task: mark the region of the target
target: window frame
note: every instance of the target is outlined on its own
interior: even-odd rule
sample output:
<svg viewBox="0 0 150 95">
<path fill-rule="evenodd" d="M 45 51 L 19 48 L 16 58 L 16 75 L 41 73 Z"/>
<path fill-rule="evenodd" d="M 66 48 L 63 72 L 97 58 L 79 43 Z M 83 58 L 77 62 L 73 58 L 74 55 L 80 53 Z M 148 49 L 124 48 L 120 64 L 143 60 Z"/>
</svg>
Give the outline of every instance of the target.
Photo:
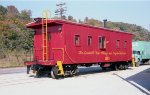
<svg viewBox="0 0 150 95">
<path fill-rule="evenodd" d="M 79 34 L 75 34 L 74 37 L 74 45 L 76 46 L 80 46 L 80 35 Z M 76 36 L 78 40 L 77 41 L 76 43 Z"/>
<path fill-rule="evenodd" d="M 98 36 L 98 48 L 101 49 L 106 49 L 106 37 L 104 36 Z M 103 39 L 104 37 L 104 41 Z"/>
<path fill-rule="evenodd" d="M 98 48 L 101 49 L 102 48 L 101 45 L 102 41 L 102 37 L 100 36 L 98 36 Z"/>
<path fill-rule="evenodd" d="M 127 41 L 124 41 L 124 48 L 127 48 Z"/>
<path fill-rule="evenodd" d="M 92 42 L 92 36 L 89 35 L 87 41 L 87 45 L 90 46 L 91 46 Z"/>
<path fill-rule="evenodd" d="M 116 47 L 117 49 L 120 48 L 120 40 L 118 38 L 116 41 Z"/>
</svg>

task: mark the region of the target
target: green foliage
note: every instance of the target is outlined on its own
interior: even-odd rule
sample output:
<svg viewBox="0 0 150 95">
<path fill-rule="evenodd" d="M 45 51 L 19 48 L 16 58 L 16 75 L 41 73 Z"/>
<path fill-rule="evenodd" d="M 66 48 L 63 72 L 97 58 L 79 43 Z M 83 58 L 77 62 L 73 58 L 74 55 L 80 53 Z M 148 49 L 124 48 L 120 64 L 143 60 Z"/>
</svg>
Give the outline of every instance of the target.
<svg viewBox="0 0 150 95">
<path fill-rule="evenodd" d="M 133 39 L 134 41 L 138 40 L 143 41 L 150 41 L 150 32 L 149 31 L 145 29 L 140 26 L 134 25 L 136 24 L 131 24 L 120 22 L 114 22 L 108 21 L 107 24 L 107 28 L 117 30 L 124 32 L 129 32 L 133 34 Z M 92 18 L 89 19 L 88 17 L 85 17 L 84 21 L 79 20 L 79 23 L 84 23 L 95 26 L 102 27 L 103 27 L 103 22 Z"/>
<path fill-rule="evenodd" d="M 7 6 L 7 8 L 6 8 L 1 5 L 0 6 L 0 59 L 1 59 L 0 63 L 0 67 L 20 66 L 24 66 L 22 64 L 24 60 L 24 51 L 26 51 L 30 50 L 33 46 L 33 30 L 28 29 L 24 26 L 28 23 L 31 22 L 31 11 L 29 10 L 22 10 L 20 14 L 18 10 L 15 6 Z M 150 32 L 140 26 L 134 25 L 136 24 L 131 24 L 120 22 L 114 22 L 108 21 L 107 23 L 107 27 L 110 29 L 120 30 L 123 32 L 129 32 L 133 34 L 133 40 L 137 40 L 150 41 Z M 83 21 L 79 19 L 78 22 L 81 23 L 87 24 L 100 27 L 103 27 L 103 22 L 92 18 L 85 17 L 84 21 Z M 71 21 L 76 22 L 78 21 L 72 17 L 74 16 L 69 15 L 68 17 L 64 16 L 63 15 L 62 19 Z M 52 17 L 56 19 L 60 19 L 60 18 L 56 16 L 57 17 Z M 5 62 L 7 64 L 4 64 Z M 2 62 L 3 64 L 1 64 Z"/>
<path fill-rule="evenodd" d="M 70 21 L 76 22 L 76 19 L 72 18 L 74 17 L 70 15 L 68 17 L 69 22 Z"/>
<path fill-rule="evenodd" d="M 19 13 L 17 8 L 13 6 L 9 6 L 7 7 L 8 11 L 7 14 L 0 15 L 6 18 L 2 18 L 4 19 L 0 21 L 0 50 L 8 50 L 12 51 L 19 50 L 28 50 L 32 48 L 33 42 L 33 33 L 30 31 L 33 31 L 28 29 L 24 26 L 31 21 L 30 15 L 31 17 L 31 11 L 29 10 L 24 10 L 20 12 L 22 13 Z"/>
<path fill-rule="evenodd" d="M 31 14 L 31 10 L 23 10 L 22 9 L 21 14 L 22 19 L 26 20 L 30 20 Z"/>
<path fill-rule="evenodd" d="M 84 23 L 94 26 L 98 26 L 98 27 L 102 26 L 102 22 L 92 18 L 90 20 L 87 16 L 86 18 L 85 16 Z"/>
<path fill-rule="evenodd" d="M 63 20 L 67 20 L 66 16 L 64 14 L 62 17 Z"/>
<path fill-rule="evenodd" d="M 0 15 L 4 15 L 7 14 L 7 8 L 6 8 L 1 5 L 0 6 Z"/>
<path fill-rule="evenodd" d="M 133 34 L 133 40 L 135 41 L 139 40 L 140 41 L 150 41 L 150 33 L 149 31 L 145 29 L 140 26 L 138 26 L 134 24 L 125 23 L 121 22 L 114 22 L 108 21 L 106 25 L 108 27 L 106 28 L 117 30 L 124 32 L 129 32 Z M 78 23 L 87 24 L 94 26 L 101 27 L 103 27 L 103 22 L 95 19 L 93 18 L 91 18 L 85 17 L 83 22 L 80 18 L 78 21 Z M 71 21 L 76 22 L 76 19 L 72 18 L 74 17 L 70 15 L 69 14 L 68 19 L 66 19 L 66 16 L 63 17 L 64 20 L 67 20 Z M 53 17 L 56 19 L 61 19 L 58 17 Z"/>
<path fill-rule="evenodd" d="M 9 6 L 8 8 L 7 6 L 7 13 L 2 13 L 4 14 L 0 15 L 0 68 L 3 67 L 9 67 L 24 66 L 23 64 L 25 57 L 25 56 L 24 52 L 31 49 L 33 44 L 33 31 L 28 29 L 24 26 L 28 23 L 32 21 L 30 19 L 31 13 L 28 12 L 30 11 L 22 11 L 20 14 L 17 8 L 13 6 Z"/>
<path fill-rule="evenodd" d="M 24 26 L 31 21 L 31 10 L 22 10 L 20 14 L 18 10 L 15 6 L 9 6 L 6 8 L 0 5 L 0 41 L 0 50 L 12 50 L 10 51 L 19 50 L 28 50 L 32 48 L 33 46 L 33 31 L 28 29 Z M 131 24 L 120 22 L 114 22 L 108 21 L 107 23 L 107 27 L 111 29 L 120 30 L 124 32 L 129 32 L 133 34 L 133 40 L 141 40 L 150 41 L 150 32 L 147 32 L 149 31 L 145 29 L 140 26 L 134 25 L 136 24 Z M 103 27 L 103 22 L 92 18 L 85 17 L 84 21 L 80 20 L 78 22 L 100 27 Z M 73 16 L 69 15 L 68 17 L 65 16 L 64 15 L 62 19 L 71 21 L 76 22 L 76 20 Z M 60 17 L 53 17 L 57 19 Z"/>
<path fill-rule="evenodd" d="M 9 6 L 7 6 L 8 14 L 17 15 L 19 15 L 19 11 L 18 10 L 15 6 L 11 5 Z"/>
</svg>

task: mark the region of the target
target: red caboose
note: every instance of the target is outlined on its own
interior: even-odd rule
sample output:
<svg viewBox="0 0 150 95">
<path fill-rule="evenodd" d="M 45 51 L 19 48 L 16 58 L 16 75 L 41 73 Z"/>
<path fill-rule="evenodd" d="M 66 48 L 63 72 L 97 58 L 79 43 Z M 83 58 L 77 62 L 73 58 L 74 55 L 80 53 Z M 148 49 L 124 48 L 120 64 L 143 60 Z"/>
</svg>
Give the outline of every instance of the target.
<svg viewBox="0 0 150 95">
<path fill-rule="evenodd" d="M 77 67 L 78 65 L 85 66 L 91 66 L 94 64 L 99 64 L 104 70 L 106 67 L 110 67 L 116 70 L 121 69 L 126 69 L 128 65 L 132 58 L 132 34 L 126 32 L 122 32 L 117 30 L 113 30 L 104 28 L 91 26 L 89 25 L 76 23 L 68 21 L 55 19 L 51 19 L 47 20 L 45 19 L 37 18 L 34 22 L 27 24 L 27 28 L 31 28 L 35 30 L 34 39 L 34 56 L 33 61 L 29 62 L 25 62 L 25 63 L 29 68 L 31 66 L 33 70 L 37 71 L 36 75 L 39 76 L 44 73 L 48 72 L 49 74 L 51 71 L 51 75 L 53 78 L 57 78 L 61 75 L 72 75 L 77 73 L 78 72 Z"/>
</svg>

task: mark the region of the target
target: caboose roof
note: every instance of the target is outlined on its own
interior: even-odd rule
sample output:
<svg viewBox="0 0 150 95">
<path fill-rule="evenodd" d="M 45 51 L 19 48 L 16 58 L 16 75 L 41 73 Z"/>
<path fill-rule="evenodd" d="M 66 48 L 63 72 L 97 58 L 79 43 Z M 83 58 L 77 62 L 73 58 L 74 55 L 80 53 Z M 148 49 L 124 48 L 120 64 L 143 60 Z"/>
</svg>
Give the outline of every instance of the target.
<svg viewBox="0 0 150 95">
<path fill-rule="evenodd" d="M 131 35 L 133 34 L 125 31 L 117 30 L 109 29 L 107 28 L 94 26 L 86 24 L 73 22 L 71 21 L 59 19 L 48 19 L 47 23 L 48 21 L 48 25 L 53 25 L 51 26 L 56 25 L 61 25 L 66 23 L 67 24 L 71 24 L 79 26 L 87 27 L 91 28 L 95 28 L 109 31 L 114 32 L 119 32 L 127 34 L 131 34 Z M 42 24 L 42 18 L 37 18 L 33 19 L 36 20 L 32 22 L 27 24 L 26 25 L 27 28 L 33 28 L 34 29 L 36 27 L 40 27 Z"/>
</svg>

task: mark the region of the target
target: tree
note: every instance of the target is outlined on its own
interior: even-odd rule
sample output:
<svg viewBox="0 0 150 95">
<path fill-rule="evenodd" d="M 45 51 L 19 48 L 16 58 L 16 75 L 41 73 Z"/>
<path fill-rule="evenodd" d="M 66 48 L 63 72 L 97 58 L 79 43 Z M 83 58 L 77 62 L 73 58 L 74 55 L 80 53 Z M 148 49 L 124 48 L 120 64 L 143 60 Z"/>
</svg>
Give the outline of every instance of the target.
<svg viewBox="0 0 150 95">
<path fill-rule="evenodd" d="M 76 19 L 72 18 L 74 17 L 70 15 L 68 16 L 68 20 L 73 22 L 77 22 Z"/>
<path fill-rule="evenodd" d="M 68 20 L 73 21 L 73 16 L 70 16 L 69 14 L 68 19 Z"/>
<path fill-rule="evenodd" d="M 8 14 L 16 15 L 20 14 L 19 13 L 18 9 L 14 6 L 10 5 L 12 6 L 7 6 Z"/>
<path fill-rule="evenodd" d="M 78 21 L 78 23 L 83 23 L 83 20 L 82 22 L 80 18 Z"/>
<path fill-rule="evenodd" d="M 136 30 L 139 31 L 143 30 L 142 29 L 142 27 L 141 26 L 137 26 Z"/>
<path fill-rule="evenodd" d="M 22 10 L 21 13 L 21 18 L 25 20 L 30 20 L 31 14 L 31 10 Z"/>
<path fill-rule="evenodd" d="M 97 20 L 92 18 L 90 19 L 89 20 L 87 16 L 84 21 L 84 23 L 87 22 L 85 23 L 93 26 L 98 26 L 98 27 L 102 25 L 102 23 L 101 22 Z"/>
<path fill-rule="evenodd" d="M 63 20 L 67 20 L 65 15 L 63 15 L 62 18 Z"/>
<path fill-rule="evenodd" d="M 121 31 L 126 31 L 126 28 L 124 24 L 123 26 L 122 22 L 119 27 Z"/>
<path fill-rule="evenodd" d="M 89 17 L 85 17 L 84 22 L 85 23 L 87 23 L 89 19 L 87 18 Z"/>
<path fill-rule="evenodd" d="M 6 8 L 1 5 L 0 6 L 0 15 L 4 15 L 7 14 L 7 8 Z"/>
</svg>

